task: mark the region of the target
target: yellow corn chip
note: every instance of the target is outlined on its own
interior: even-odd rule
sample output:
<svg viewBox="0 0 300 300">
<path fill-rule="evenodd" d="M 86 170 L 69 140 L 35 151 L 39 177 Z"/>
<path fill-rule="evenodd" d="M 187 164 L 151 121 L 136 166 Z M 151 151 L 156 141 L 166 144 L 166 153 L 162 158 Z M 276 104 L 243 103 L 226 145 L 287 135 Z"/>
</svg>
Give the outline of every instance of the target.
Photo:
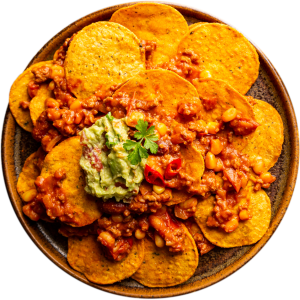
<svg viewBox="0 0 300 300">
<path fill-rule="evenodd" d="M 52 91 L 48 89 L 48 84 L 43 84 L 39 89 L 36 96 L 30 101 L 29 109 L 30 111 L 30 115 L 33 125 L 35 126 L 37 120 L 41 114 L 46 108 L 45 104 L 45 100 L 53 97 L 53 93 Z"/>
<path fill-rule="evenodd" d="M 200 151 L 192 144 L 187 144 L 189 145 L 181 145 L 181 149 L 180 149 L 183 160 L 183 164 L 182 168 L 184 172 L 190 176 L 195 179 L 195 180 L 190 188 L 190 189 L 194 190 L 198 189 L 201 182 L 201 179 L 205 169 L 204 159 L 203 158 Z"/>
<path fill-rule="evenodd" d="M 189 199 L 194 195 L 182 190 L 172 189 L 172 200 L 165 202 L 164 204 L 168 206 L 174 205 L 185 201 Z"/>
<path fill-rule="evenodd" d="M 248 196 L 250 200 L 249 205 L 249 210 L 253 217 L 250 220 L 240 221 L 237 229 L 230 233 L 227 233 L 223 230 L 218 228 L 210 227 L 206 225 L 207 218 L 212 215 L 214 206 L 215 198 L 212 196 L 199 202 L 197 208 L 195 215 L 195 219 L 205 236 L 211 243 L 220 247 L 227 248 L 253 244 L 260 240 L 267 230 L 269 226 L 271 215 L 271 207 L 270 200 L 265 191 L 263 190 L 256 192 L 250 186 Z M 243 200 L 233 208 L 234 212 L 238 214 L 238 209 L 239 205 L 244 203 L 246 199 Z"/>
<path fill-rule="evenodd" d="M 176 54 L 178 45 L 180 41 L 188 32 L 188 25 L 185 19 L 177 10 L 170 6 L 157 3 L 151 3 L 143 2 L 145 3 L 140 3 L 117 10 L 111 17 L 110 21 L 118 23 L 128 28 L 141 40 L 155 41 L 157 46 L 152 55 L 151 60 L 152 64 L 158 64 L 168 62 L 170 58 L 174 57 Z"/>
<path fill-rule="evenodd" d="M 113 97 L 117 97 L 119 92 L 126 92 L 130 98 L 143 99 L 151 101 L 156 98 L 158 98 L 161 106 L 167 113 L 177 115 L 177 106 L 180 101 L 188 103 L 191 101 L 198 102 L 201 106 L 198 94 L 194 86 L 189 82 L 173 72 L 161 69 L 155 70 L 148 70 L 134 77 L 118 89 L 115 93 Z M 160 113 L 159 109 L 156 113 Z M 175 89 L 177 93 L 174 93 Z"/>
<path fill-rule="evenodd" d="M 85 185 L 85 178 L 83 170 L 80 168 L 79 161 L 82 154 L 82 147 L 80 144 L 80 137 L 76 136 L 67 139 L 52 149 L 45 159 L 42 170 L 41 175 L 43 177 L 53 176 L 56 171 L 61 168 L 64 168 L 66 172 L 66 179 L 64 179 L 62 186 L 65 192 L 68 203 L 72 206 L 76 208 L 74 214 L 74 221 L 68 225 L 76 227 L 81 227 L 92 223 L 100 217 L 101 213 L 98 209 L 96 202 L 96 198 L 86 193 L 84 189 Z"/>
<path fill-rule="evenodd" d="M 97 22 L 85 27 L 75 35 L 68 49 L 65 64 L 65 71 L 68 85 L 72 92 L 79 98 L 85 98 L 90 96 L 98 89 L 104 92 L 109 91 L 111 86 L 121 84 L 145 69 L 145 56 L 144 52 L 140 47 L 140 43 L 137 37 L 129 30 L 122 25 L 110 22 Z"/>
<path fill-rule="evenodd" d="M 21 127 L 27 131 L 32 132 L 33 128 L 33 124 L 31 120 L 30 113 L 29 109 L 23 110 L 20 104 L 23 101 L 31 102 L 31 99 L 28 94 L 27 89 L 28 83 L 34 79 L 34 75 L 31 71 L 36 68 L 39 68 L 43 66 L 52 66 L 52 61 L 43 61 L 45 62 L 40 62 L 33 65 L 26 69 L 14 82 L 11 88 L 9 98 L 9 106 L 12 113 L 16 121 Z"/>
<path fill-rule="evenodd" d="M 184 242 L 184 250 L 178 253 L 170 252 L 166 246 L 162 248 L 157 248 L 153 240 L 149 238 L 145 238 L 145 254 L 143 262 L 138 270 L 132 277 L 134 279 L 145 286 L 152 287 L 165 287 L 177 285 L 186 281 L 193 275 L 198 265 L 198 257 L 199 257 L 197 248 L 193 238 L 184 225 L 186 236 Z"/>
<path fill-rule="evenodd" d="M 255 120 L 255 117 L 252 106 L 248 103 L 247 98 L 242 95 L 233 88 L 223 80 L 209 79 L 204 79 L 195 82 L 195 86 L 198 92 L 200 99 L 206 98 L 204 99 L 217 98 L 217 103 L 214 109 L 208 111 L 202 106 L 201 116 L 204 121 L 208 122 L 212 122 L 221 120 L 222 114 L 227 110 L 232 107 L 234 107 L 238 110 L 243 113 L 244 116 Z M 240 151 L 245 148 L 248 143 L 254 136 L 254 132 L 250 134 L 243 136 L 233 136 L 233 143 L 235 148 Z M 221 133 L 216 134 L 219 136 L 226 135 L 226 130 Z"/>
<path fill-rule="evenodd" d="M 226 25 L 215 23 L 207 23 L 193 28 L 181 41 L 178 48 L 178 52 L 181 53 L 187 50 L 191 50 L 200 57 L 201 64 L 205 70 L 209 71 L 212 77 L 216 79 L 221 79 L 226 81 L 242 94 L 246 94 L 247 92 L 258 77 L 259 67 L 259 62 L 258 55 L 254 47 L 243 35 L 233 28 Z"/>
<path fill-rule="evenodd" d="M 120 261 L 111 261 L 105 258 L 104 254 L 102 252 L 100 243 L 96 240 L 98 236 L 92 235 L 85 237 L 72 237 L 68 238 L 68 254 L 67 258 L 69 263 L 72 268 L 84 274 L 88 280 L 95 283 L 105 285 L 117 282 L 129 277 L 134 273 L 135 273 L 142 263 L 144 256 L 144 240 L 139 240 L 135 239 L 129 255 Z"/>
<path fill-rule="evenodd" d="M 23 199 L 23 194 L 31 190 L 33 191 L 35 190 L 36 192 L 36 187 L 34 183 L 36 179 L 40 174 L 40 170 L 38 167 L 37 163 L 39 158 L 37 152 L 35 152 L 29 156 L 26 160 L 18 179 L 17 186 L 17 190 L 22 199 L 25 201 L 28 200 L 25 198 Z"/>
<path fill-rule="evenodd" d="M 276 109 L 266 102 L 260 100 L 256 100 L 258 104 L 255 104 L 253 108 L 256 120 L 260 125 L 256 130 L 252 139 L 247 146 L 243 151 L 243 153 L 248 154 L 251 160 L 255 160 L 257 157 L 261 157 L 264 162 L 264 172 L 268 171 L 272 167 L 274 166 L 280 156 L 284 139 L 283 124 L 282 120 L 279 114 Z"/>
<path fill-rule="evenodd" d="M 189 32 L 190 32 L 195 28 L 200 25 L 205 24 L 209 24 L 206 22 L 199 22 L 189 25 Z"/>
</svg>

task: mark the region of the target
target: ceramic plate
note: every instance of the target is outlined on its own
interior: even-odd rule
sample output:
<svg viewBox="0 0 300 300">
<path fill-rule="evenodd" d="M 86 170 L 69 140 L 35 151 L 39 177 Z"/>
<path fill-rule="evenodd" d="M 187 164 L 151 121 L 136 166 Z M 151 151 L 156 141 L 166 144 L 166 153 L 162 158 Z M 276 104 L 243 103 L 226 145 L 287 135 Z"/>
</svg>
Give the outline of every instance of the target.
<svg viewBox="0 0 300 300">
<path fill-rule="evenodd" d="M 80 273 L 70 268 L 67 262 L 67 239 L 58 234 L 58 228 L 54 224 L 46 223 L 42 221 L 34 222 L 25 217 L 22 212 L 22 202 L 16 190 L 16 182 L 26 158 L 39 148 L 39 144 L 33 140 L 30 133 L 26 132 L 17 125 L 9 109 L 7 109 L 2 136 L 2 163 L 5 180 L 9 196 L 19 220 L 30 237 L 43 253 L 64 271 L 81 281 L 96 288 L 125 296 L 142 297 L 163 297 L 179 295 L 202 289 L 223 279 L 237 270 L 250 260 L 266 243 L 274 232 L 282 219 L 289 204 L 295 184 L 298 168 L 299 152 L 299 145 L 297 123 L 293 107 L 286 89 L 280 77 L 268 58 L 256 47 L 260 60 L 259 77 L 247 94 L 268 102 L 275 107 L 280 114 L 284 125 L 284 143 L 282 152 L 278 162 L 270 171 L 278 178 L 267 191 L 272 203 L 272 218 L 270 226 L 264 237 L 255 245 L 226 249 L 217 247 L 199 259 L 199 265 L 193 277 L 186 282 L 178 286 L 166 288 L 147 288 L 130 279 L 108 286 L 101 286 L 90 282 Z M 87 25 L 98 21 L 109 20 L 110 16 L 120 8 L 134 3 L 128 3 L 121 5 L 107 8 L 96 12 L 84 17 L 65 28 L 47 43 L 34 57 L 29 65 L 42 61 L 52 59 L 54 52 L 63 44 L 64 40 Z M 209 15 L 193 9 L 177 5 L 172 5 L 184 16 L 189 24 L 201 21 L 206 22 L 223 22 Z"/>
</svg>

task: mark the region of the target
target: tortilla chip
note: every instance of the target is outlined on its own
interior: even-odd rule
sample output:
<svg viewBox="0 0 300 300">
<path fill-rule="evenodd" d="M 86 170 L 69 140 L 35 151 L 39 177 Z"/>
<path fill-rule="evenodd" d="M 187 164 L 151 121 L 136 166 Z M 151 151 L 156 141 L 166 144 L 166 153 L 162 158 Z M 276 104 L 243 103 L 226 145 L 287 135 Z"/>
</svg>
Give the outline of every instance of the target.
<svg viewBox="0 0 300 300">
<path fill-rule="evenodd" d="M 183 159 L 183 163 L 182 168 L 184 172 L 195 179 L 195 182 L 193 182 L 192 188 L 196 188 L 194 189 L 197 190 L 201 182 L 201 178 L 203 174 L 205 169 L 205 165 L 203 157 L 198 149 L 193 144 L 190 144 L 186 145 L 181 145 L 180 151 Z"/>
<path fill-rule="evenodd" d="M 98 88 L 105 92 L 113 85 L 117 85 L 122 83 L 145 69 L 145 56 L 144 51 L 139 47 L 140 43 L 137 37 L 129 30 L 121 25 L 110 22 L 97 22 L 85 27 L 75 35 L 68 49 L 65 64 L 66 77 L 69 87 L 76 97 L 81 98 L 85 98 L 91 96 Z"/>
<path fill-rule="evenodd" d="M 21 172 L 18 178 L 17 186 L 17 190 L 22 199 L 23 199 L 22 195 L 26 192 L 30 190 L 36 190 L 36 187 L 34 183 L 36 179 L 40 174 L 40 169 L 39 169 L 37 164 L 39 159 L 38 152 L 35 152 L 29 156 L 26 160 Z"/>
<path fill-rule="evenodd" d="M 28 110 L 23 110 L 20 106 L 21 101 L 32 101 L 28 94 L 27 89 L 28 83 L 34 79 L 34 75 L 31 71 L 35 68 L 39 68 L 43 66 L 51 66 L 53 61 L 43 61 L 45 62 L 40 62 L 31 66 L 24 71 L 14 82 L 11 88 L 9 98 L 9 106 L 12 113 L 16 121 L 21 127 L 27 131 L 32 132 L 33 128 L 33 124 L 31 120 L 29 108 Z"/>
<path fill-rule="evenodd" d="M 80 137 L 77 136 L 69 138 L 58 145 L 46 156 L 43 166 L 41 174 L 44 177 L 53 176 L 57 169 L 64 168 L 66 172 L 66 179 L 63 180 L 62 186 L 65 192 L 68 203 L 75 208 L 74 215 L 74 221 L 68 224 L 75 227 L 81 227 L 92 223 L 96 220 L 101 217 L 101 213 L 98 209 L 96 202 L 97 198 L 87 194 L 84 190 L 85 184 L 85 178 L 83 170 L 80 167 L 79 163 L 82 153 L 82 147 L 80 144 Z"/>
<path fill-rule="evenodd" d="M 212 121 L 220 120 L 224 112 L 229 108 L 234 107 L 240 111 L 246 116 L 255 119 L 255 116 L 252 107 L 248 102 L 246 97 L 242 95 L 223 80 L 211 79 L 203 79 L 196 82 L 195 86 L 198 92 L 200 98 L 217 98 L 217 103 L 214 109 L 206 111 L 203 106 L 201 114 L 203 120 L 207 122 Z"/>
<path fill-rule="evenodd" d="M 187 192 L 182 190 L 172 189 L 172 200 L 169 201 L 164 203 L 165 205 L 170 206 L 183 202 L 191 198 L 192 198 L 193 194 L 191 194 Z"/>
<path fill-rule="evenodd" d="M 132 277 L 134 279 L 145 286 L 152 287 L 165 287 L 177 285 L 186 281 L 193 275 L 198 265 L 198 259 L 199 257 L 197 248 L 193 238 L 184 225 L 183 224 L 186 235 L 184 242 L 184 248 L 183 252 L 176 253 L 168 251 L 168 247 L 157 248 L 153 240 L 148 237 L 145 238 L 145 256 L 142 265 Z"/>
<path fill-rule="evenodd" d="M 240 221 L 237 229 L 231 233 L 227 233 L 221 229 L 206 226 L 207 218 L 212 215 L 215 198 L 212 196 L 198 203 L 195 215 L 195 219 L 205 236 L 211 243 L 221 247 L 227 248 L 253 244 L 260 240 L 267 230 L 269 226 L 271 215 L 271 207 L 270 200 L 265 191 L 261 190 L 255 193 L 252 188 L 250 188 L 247 197 L 250 197 L 249 209 L 252 215 L 252 219 L 245 221 Z M 244 199 L 234 207 L 234 210 L 237 214 L 239 205 L 244 203 L 247 199 Z"/>
<path fill-rule="evenodd" d="M 217 98 L 217 103 L 214 109 L 208 111 L 202 106 L 201 117 L 206 122 L 221 120 L 222 115 L 228 108 L 234 107 L 238 110 L 242 112 L 244 116 L 251 118 L 255 120 L 254 112 L 252 107 L 247 100 L 247 98 L 238 92 L 223 80 L 209 79 L 203 79 L 195 82 L 195 86 L 198 92 L 200 99 L 205 98 Z M 248 143 L 253 137 L 255 132 L 245 136 L 233 136 L 233 143 L 235 148 L 240 151 L 246 147 Z M 217 134 L 218 136 L 227 135 L 227 132 L 223 131 L 223 132 Z"/>
<path fill-rule="evenodd" d="M 189 25 L 189 32 L 190 32 L 194 29 L 199 25 L 205 24 L 209 24 L 206 22 L 199 22 Z"/>
<path fill-rule="evenodd" d="M 185 225 L 194 239 L 197 247 L 199 251 L 201 256 L 207 253 L 216 247 L 214 246 L 216 245 L 211 244 L 204 236 L 200 228 L 196 222 L 195 221 L 193 217 L 191 217 L 186 220 L 183 220 L 184 225 Z"/>
<path fill-rule="evenodd" d="M 92 235 L 85 237 L 72 237 L 68 238 L 68 251 L 67 260 L 72 268 L 84 274 L 89 281 L 103 285 L 115 283 L 129 277 L 134 273 L 135 273 L 142 263 L 144 256 L 144 240 L 138 240 L 134 238 L 134 242 L 131 251 L 127 257 L 120 261 L 111 261 L 106 259 L 102 252 L 100 243 L 96 240 L 98 236 Z"/>
<path fill-rule="evenodd" d="M 248 154 L 251 160 L 255 160 L 259 155 L 264 161 L 264 172 L 267 172 L 271 167 L 275 165 L 281 153 L 283 141 L 284 141 L 284 131 L 282 119 L 276 109 L 266 102 L 260 100 L 256 100 L 257 104 L 253 106 L 254 113 L 257 121 L 260 125 L 256 130 L 252 139 L 247 146 L 243 151 L 243 153 Z"/>
<path fill-rule="evenodd" d="M 168 114 L 177 116 L 177 106 L 180 101 L 190 102 L 191 101 L 197 101 L 201 105 L 198 94 L 194 86 L 189 82 L 171 71 L 160 69 L 155 70 L 148 70 L 134 77 L 118 89 L 115 93 L 113 97 L 118 97 L 118 92 L 126 92 L 130 98 L 140 99 L 152 101 L 158 97 L 162 107 Z"/>
<path fill-rule="evenodd" d="M 178 52 L 181 53 L 186 50 L 190 50 L 199 55 L 203 67 L 211 73 L 212 78 L 225 80 L 243 95 L 247 92 L 258 77 L 259 67 L 259 60 L 258 55 L 254 47 L 243 35 L 233 28 L 226 25 L 215 23 L 207 23 L 200 26 L 196 26 L 190 33 L 183 38 L 178 47 Z"/>
<path fill-rule="evenodd" d="M 116 11 L 109 21 L 118 23 L 128 28 L 141 40 L 155 41 L 157 46 L 152 55 L 151 63 L 158 64 L 168 62 L 170 58 L 174 57 L 176 54 L 178 45 L 181 40 L 188 32 L 188 25 L 185 19 L 177 10 L 170 6 L 156 3 L 139 3 L 134 5 L 122 8 Z"/>
<path fill-rule="evenodd" d="M 48 84 L 42 84 L 39 89 L 36 96 L 30 101 L 29 109 L 30 111 L 30 116 L 34 127 L 35 125 L 37 120 L 41 114 L 46 108 L 45 104 L 45 100 L 53 97 L 53 93 L 52 91 L 48 89 Z"/>
</svg>

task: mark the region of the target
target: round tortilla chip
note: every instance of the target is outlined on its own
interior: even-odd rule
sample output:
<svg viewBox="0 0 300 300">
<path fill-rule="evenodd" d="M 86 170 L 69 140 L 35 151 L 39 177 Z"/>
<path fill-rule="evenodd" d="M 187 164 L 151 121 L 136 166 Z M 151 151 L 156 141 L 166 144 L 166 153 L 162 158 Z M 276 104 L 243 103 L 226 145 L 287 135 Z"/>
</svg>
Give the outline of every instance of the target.
<svg viewBox="0 0 300 300">
<path fill-rule="evenodd" d="M 245 221 L 240 221 L 237 229 L 231 233 L 227 233 L 221 229 L 207 226 L 206 223 L 208 217 L 211 216 L 213 211 L 215 198 L 212 196 L 202 201 L 198 202 L 197 209 L 195 215 L 195 219 L 206 238 L 213 244 L 217 246 L 227 248 L 253 244 L 260 240 L 267 230 L 269 226 L 271 215 L 271 207 L 270 200 L 265 191 L 263 189 L 255 193 L 250 186 L 247 197 L 250 197 L 249 209 L 252 215 L 252 219 Z M 237 214 L 239 205 L 246 201 L 244 198 L 241 202 L 234 207 L 234 210 Z"/>
<path fill-rule="evenodd" d="M 257 156 L 261 157 L 264 161 L 264 172 L 267 172 L 270 168 L 274 166 L 280 156 L 284 139 L 284 131 L 282 119 L 276 109 L 266 102 L 259 100 L 255 100 L 258 102 L 253 107 L 254 112 L 256 120 L 260 125 L 256 130 L 252 139 L 248 144 L 244 150 L 243 148 L 243 153 L 248 154 L 251 160 L 255 160 Z"/>
<path fill-rule="evenodd" d="M 220 120 L 224 112 L 229 108 L 234 107 L 240 111 L 246 116 L 255 119 L 255 117 L 252 106 L 248 102 L 246 97 L 242 95 L 236 90 L 223 80 L 211 79 L 202 79 L 195 82 L 195 86 L 198 92 L 200 99 L 204 98 L 206 99 L 215 98 L 217 99 L 217 103 L 214 109 L 210 110 L 206 110 L 203 106 L 201 114 L 202 119 L 207 122 L 212 121 Z"/>
<path fill-rule="evenodd" d="M 197 91 L 191 83 L 171 71 L 160 69 L 148 70 L 139 74 L 131 79 L 117 90 L 112 97 L 118 97 L 118 92 L 126 92 L 130 98 L 142 99 L 145 100 L 149 99 L 151 101 L 158 97 L 161 102 L 161 105 L 167 113 L 177 115 L 177 106 L 180 101 L 188 102 L 193 101 L 197 101 L 201 105 Z"/>
<path fill-rule="evenodd" d="M 40 170 L 37 165 L 38 159 L 39 159 L 38 154 L 38 152 L 35 152 L 29 156 L 26 160 L 21 172 L 18 178 L 17 186 L 17 190 L 22 199 L 23 199 L 22 195 L 26 192 L 30 190 L 36 189 L 36 187 L 34 183 L 36 179 L 40 174 Z"/>
<path fill-rule="evenodd" d="M 234 107 L 238 110 L 242 112 L 244 116 L 248 117 L 255 120 L 255 115 L 252 107 L 248 102 L 246 97 L 242 95 L 223 80 L 209 79 L 203 79 L 195 82 L 195 86 L 198 92 L 200 99 L 204 99 L 217 98 L 217 103 L 214 109 L 208 111 L 202 106 L 201 117 L 205 122 L 212 122 L 216 121 L 221 120 L 222 115 L 228 108 Z M 233 136 L 233 144 L 236 149 L 240 151 L 246 147 L 248 143 L 253 137 L 255 132 L 245 136 Z M 223 131 L 217 134 L 218 136 L 227 135 L 227 131 Z"/>
<path fill-rule="evenodd" d="M 199 22 L 189 25 L 189 32 L 190 32 L 198 26 L 204 24 L 209 24 L 206 22 Z"/>
<path fill-rule="evenodd" d="M 96 220 L 101 217 L 101 214 L 96 203 L 97 198 L 94 197 L 86 193 L 84 189 L 85 185 L 85 176 L 83 171 L 80 167 L 79 163 L 82 153 L 82 147 L 80 144 L 80 137 L 79 136 L 69 138 L 62 142 L 51 150 L 51 152 L 47 155 L 43 164 L 41 175 L 43 177 L 53 176 L 57 169 L 64 168 L 66 172 L 66 179 L 64 179 L 62 184 L 68 203 L 75 208 L 74 213 L 74 221 L 68 224 L 75 227 L 81 227 L 92 223 Z"/>
<path fill-rule="evenodd" d="M 100 243 L 96 241 L 97 237 L 94 235 L 88 235 L 90 236 L 79 238 L 81 237 L 72 237 L 68 238 L 68 251 L 67 260 L 72 268 L 84 274 L 89 281 L 103 285 L 115 283 L 129 277 L 139 269 L 144 257 L 144 240 L 138 240 L 134 238 L 134 242 L 131 250 L 127 257 L 120 261 L 111 261 L 106 259 L 102 252 Z"/>
<path fill-rule="evenodd" d="M 95 23 L 85 27 L 75 35 L 68 49 L 65 64 L 65 70 L 68 86 L 77 98 L 86 98 L 92 95 L 98 88 L 106 92 L 113 85 L 117 85 L 122 83 L 145 69 L 145 52 L 141 49 L 139 40 L 130 30 L 119 24 L 104 21 Z"/>
<path fill-rule="evenodd" d="M 157 3 L 139 3 L 134 5 L 122 8 L 116 11 L 109 21 L 118 23 L 128 28 L 141 40 L 155 41 L 157 46 L 153 52 L 151 62 L 154 64 L 159 64 L 167 62 L 176 55 L 178 45 L 181 40 L 188 32 L 188 25 L 185 19 L 177 10 L 170 6 Z"/>
<path fill-rule="evenodd" d="M 180 150 L 183 160 L 183 164 L 182 168 L 184 172 L 196 180 L 193 183 L 191 188 L 196 190 L 198 189 L 201 182 L 201 179 L 205 169 L 205 165 L 203 157 L 200 151 L 192 144 L 184 145 L 182 143 Z"/>
<path fill-rule="evenodd" d="M 11 88 L 9 96 L 9 106 L 12 113 L 16 121 L 21 127 L 27 131 L 32 132 L 33 128 L 33 124 L 31 120 L 29 108 L 28 110 L 23 110 L 20 104 L 22 101 L 26 101 L 30 102 L 31 98 L 29 97 L 27 89 L 28 83 L 34 79 L 34 75 L 31 71 L 36 68 L 39 68 L 43 66 L 51 66 L 53 61 L 44 61 L 35 64 L 26 69 L 14 82 Z"/>
<path fill-rule="evenodd" d="M 193 275 L 198 265 L 198 261 L 199 257 L 197 248 L 193 238 L 184 225 L 183 224 L 186 235 L 184 242 L 184 250 L 178 253 L 170 252 L 168 248 L 169 247 L 157 248 L 153 240 L 148 237 L 145 238 L 145 253 L 144 260 L 141 266 L 132 277 L 134 279 L 145 286 L 152 287 L 165 287 L 177 285 L 186 281 Z"/>
<path fill-rule="evenodd" d="M 190 50 L 199 55 L 202 66 L 211 73 L 212 78 L 223 79 L 231 85 L 241 93 L 245 95 L 257 78 L 259 70 L 259 60 L 258 55 L 254 47 L 243 35 L 233 28 L 226 25 L 215 23 L 207 23 L 200 26 L 196 26 L 192 31 L 183 38 L 178 47 L 178 52 L 181 53 L 186 50 Z"/>
<path fill-rule="evenodd" d="M 53 97 L 53 93 L 52 91 L 48 89 L 48 84 L 42 84 L 39 89 L 36 96 L 30 101 L 29 109 L 30 111 L 30 116 L 34 127 L 35 125 L 37 120 L 41 114 L 46 108 L 45 104 L 45 100 Z"/>
</svg>

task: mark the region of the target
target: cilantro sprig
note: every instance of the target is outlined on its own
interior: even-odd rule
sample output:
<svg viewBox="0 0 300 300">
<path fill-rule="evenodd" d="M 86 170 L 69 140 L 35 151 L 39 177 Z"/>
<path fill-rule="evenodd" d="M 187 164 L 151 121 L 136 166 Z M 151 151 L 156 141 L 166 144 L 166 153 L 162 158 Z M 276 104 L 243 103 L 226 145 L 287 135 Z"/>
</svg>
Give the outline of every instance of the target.
<svg viewBox="0 0 300 300">
<path fill-rule="evenodd" d="M 139 119 L 137 124 L 135 128 L 138 130 L 133 136 L 139 141 L 128 140 L 123 144 L 123 148 L 127 151 L 131 151 L 128 156 L 129 161 L 134 165 L 136 165 L 141 162 L 142 158 L 148 158 L 149 155 L 147 150 L 150 150 L 151 154 L 156 154 L 158 149 L 158 145 L 154 142 L 158 140 L 158 136 L 154 132 L 155 128 L 154 126 L 148 127 L 148 122 L 143 120 Z"/>
</svg>

